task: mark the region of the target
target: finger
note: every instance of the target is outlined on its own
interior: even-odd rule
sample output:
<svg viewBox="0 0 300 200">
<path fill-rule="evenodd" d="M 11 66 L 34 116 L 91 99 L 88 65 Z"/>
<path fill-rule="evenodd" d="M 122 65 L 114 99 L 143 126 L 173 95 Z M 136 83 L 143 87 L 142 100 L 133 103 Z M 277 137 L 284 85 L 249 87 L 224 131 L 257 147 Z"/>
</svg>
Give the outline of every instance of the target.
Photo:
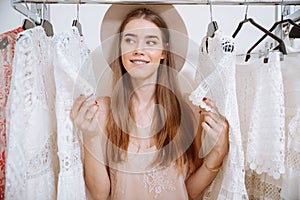
<svg viewBox="0 0 300 200">
<path fill-rule="evenodd" d="M 213 113 L 208 112 L 204 112 L 201 114 L 205 117 L 203 119 L 205 123 L 207 123 L 213 130 L 214 128 L 214 127 L 218 126 L 217 122 L 213 119 L 212 114 Z"/>
<path fill-rule="evenodd" d="M 206 134 L 211 142 L 212 144 L 216 144 L 217 141 L 219 137 L 218 132 L 214 131 L 210 125 L 205 122 L 202 122 L 201 125 L 203 129 L 206 133 Z"/>
<path fill-rule="evenodd" d="M 223 123 L 224 121 L 222 116 L 218 114 L 211 112 L 209 112 L 205 111 L 207 112 L 202 112 L 201 115 L 203 115 L 203 118 L 206 119 L 206 120 L 211 127 L 216 131 L 220 131 L 222 128 Z"/>
<path fill-rule="evenodd" d="M 201 113 L 207 111 L 205 109 L 200 106 L 198 106 L 199 111 L 200 115 Z"/>
<path fill-rule="evenodd" d="M 85 96 L 81 94 L 80 96 L 76 98 L 73 104 L 70 114 L 71 118 L 74 119 L 76 117 L 80 107 L 81 107 L 82 103 L 84 102 L 86 98 Z"/>
<path fill-rule="evenodd" d="M 86 120 L 87 119 L 91 119 L 94 118 L 95 114 L 96 113 L 98 109 L 98 105 L 94 104 L 96 103 L 94 101 L 93 105 L 90 106 L 87 111 L 85 115 Z"/>
<path fill-rule="evenodd" d="M 90 118 L 86 118 L 86 114 L 89 108 L 93 105 L 94 105 L 94 102 L 96 101 L 90 100 L 86 101 L 84 101 L 81 105 L 81 106 L 77 114 L 77 116 L 75 116 L 75 122 L 78 124 L 82 123 L 85 119 L 86 120 Z"/>
<path fill-rule="evenodd" d="M 220 114 L 218 109 L 215 104 L 213 100 L 209 98 L 204 98 L 203 101 L 209 106 L 218 114 Z"/>
</svg>

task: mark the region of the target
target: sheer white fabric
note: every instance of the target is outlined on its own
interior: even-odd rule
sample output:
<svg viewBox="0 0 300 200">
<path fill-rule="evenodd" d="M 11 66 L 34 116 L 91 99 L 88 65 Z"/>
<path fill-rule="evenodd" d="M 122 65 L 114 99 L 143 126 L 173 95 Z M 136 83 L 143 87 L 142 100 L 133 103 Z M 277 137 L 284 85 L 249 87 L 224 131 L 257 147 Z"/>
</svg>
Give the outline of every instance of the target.
<svg viewBox="0 0 300 200">
<path fill-rule="evenodd" d="M 300 198 L 300 107 L 298 107 L 297 113 L 291 121 L 288 127 L 289 131 L 288 130 L 288 135 L 286 163 L 286 172 L 283 177 L 282 193 L 281 196 L 285 199 L 290 199 L 295 200 Z"/>
<path fill-rule="evenodd" d="M 285 199 L 289 199 L 293 200 L 300 199 L 300 86 L 300 77 L 299 79 L 300 71 L 300 62 L 299 64 L 300 57 L 299 53 L 295 54 L 291 53 L 288 55 L 284 57 L 286 58 L 282 62 L 282 70 L 284 85 L 285 100 L 286 126 L 287 139 L 286 146 L 286 154 L 285 163 L 286 171 L 283 176 L 281 197 Z M 291 52 L 299 52 L 300 49 L 292 49 L 291 47 L 287 49 Z"/>
<path fill-rule="evenodd" d="M 10 94 L 8 98 L 7 113 L 7 117 L 8 121 L 7 126 L 7 146 L 6 185 L 5 198 L 16 200 L 30 199 L 35 200 L 51 200 L 56 199 L 57 157 L 56 156 L 56 124 L 54 104 L 55 94 L 53 71 L 51 65 L 51 39 L 47 37 L 42 27 L 35 27 L 19 34 L 15 48 L 15 55 L 13 63 L 13 69 Z"/>
<path fill-rule="evenodd" d="M 268 63 L 263 63 L 263 59 L 255 59 L 247 63 L 237 63 L 237 88 L 241 125 L 241 129 L 243 136 L 246 153 L 246 157 L 247 167 L 259 174 L 266 173 L 275 179 L 279 179 L 281 175 L 285 172 L 284 162 L 285 156 L 285 115 L 283 85 L 282 75 L 280 67 L 280 58 L 279 53 L 270 53 Z"/>
<path fill-rule="evenodd" d="M 77 28 L 73 27 L 70 32 L 65 32 L 55 36 L 53 40 L 54 53 L 54 57 L 53 61 L 56 87 L 56 101 L 55 101 L 57 120 L 57 138 L 58 152 L 60 168 L 58 180 L 58 189 L 57 200 L 82 200 L 86 199 L 85 190 L 85 185 L 83 176 L 82 153 L 82 146 L 81 133 L 78 132 L 74 126 L 70 118 L 70 111 L 72 107 L 74 98 L 78 97 L 79 94 L 89 95 L 94 92 L 93 86 L 95 81 L 94 81 L 92 65 L 88 61 L 89 51 L 83 39 L 79 34 Z"/>
<path fill-rule="evenodd" d="M 190 99 L 194 105 L 203 107 L 205 105 L 202 102 L 203 97 L 207 97 L 212 98 L 219 109 L 219 112 L 226 117 L 229 122 L 230 126 L 229 134 L 230 148 L 228 155 L 224 160 L 222 169 L 208 189 L 204 193 L 203 199 L 226 199 L 235 200 L 248 199 L 244 181 L 245 177 L 244 166 L 244 151 L 243 151 L 238 114 L 238 108 L 236 95 L 235 74 L 235 55 L 233 39 L 230 37 L 225 36 L 218 30 L 213 38 L 204 38 L 201 46 L 199 58 L 199 65 L 196 74 L 196 80 L 199 84 L 197 88 L 190 94 Z M 208 43 L 208 47 L 206 50 L 206 39 Z"/>
<path fill-rule="evenodd" d="M 155 147 L 145 148 L 139 147 L 130 141 L 128 149 L 128 160 L 124 163 L 119 163 L 117 169 L 110 168 L 111 188 L 112 190 L 111 199 L 116 200 L 141 200 L 139 199 L 148 200 L 165 200 L 169 199 L 176 200 L 188 200 L 188 196 L 185 185 L 185 175 L 179 174 L 177 169 L 174 163 L 169 166 L 163 168 L 157 169 L 156 168 L 152 169 L 147 168 L 151 162 L 154 156 L 156 149 Z"/>
</svg>

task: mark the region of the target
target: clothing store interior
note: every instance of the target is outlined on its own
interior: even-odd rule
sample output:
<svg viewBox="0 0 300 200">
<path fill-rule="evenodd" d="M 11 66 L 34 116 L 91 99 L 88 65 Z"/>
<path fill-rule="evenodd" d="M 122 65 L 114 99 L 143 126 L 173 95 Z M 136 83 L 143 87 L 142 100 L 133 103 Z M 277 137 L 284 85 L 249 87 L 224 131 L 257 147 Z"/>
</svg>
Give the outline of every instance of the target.
<svg viewBox="0 0 300 200">
<path fill-rule="evenodd" d="M 113 5 L 147 5 L 160 6 L 168 4 L 172 5 L 180 15 L 187 30 L 188 46 L 184 65 L 178 73 L 180 87 L 189 97 L 189 101 L 196 106 L 202 106 L 203 97 L 213 99 L 221 114 L 226 117 L 229 123 L 229 150 L 216 177 L 197 199 L 216 200 L 248 199 L 259 200 L 300 200 L 300 1 L 293 0 L 123 0 L 0 0 L 0 176 L 0 199 L 47 199 L 51 200 L 90 199 L 85 183 L 83 136 L 70 119 L 70 111 L 74 101 L 81 94 L 87 95 L 92 94 L 94 98 L 111 95 L 111 87 L 110 83 L 112 72 L 108 64 L 101 64 L 101 24 L 107 10 Z M 146 188 L 149 193 L 155 193 L 153 199 L 162 199 L 159 194 L 170 189 L 167 182 L 153 176 L 151 184 L 143 179 L 140 184 Z"/>
</svg>

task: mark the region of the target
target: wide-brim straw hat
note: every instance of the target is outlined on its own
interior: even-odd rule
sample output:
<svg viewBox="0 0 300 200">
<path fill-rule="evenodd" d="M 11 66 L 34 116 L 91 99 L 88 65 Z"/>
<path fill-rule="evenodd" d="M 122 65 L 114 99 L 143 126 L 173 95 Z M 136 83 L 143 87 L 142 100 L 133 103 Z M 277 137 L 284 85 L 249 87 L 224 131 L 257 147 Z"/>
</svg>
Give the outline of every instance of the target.
<svg viewBox="0 0 300 200">
<path fill-rule="evenodd" d="M 109 7 L 104 16 L 101 26 L 101 40 L 102 52 L 109 65 L 116 59 L 116 50 L 117 44 L 119 37 L 118 31 L 122 22 L 130 12 L 136 9 L 141 8 L 145 8 L 149 9 L 157 14 L 166 22 L 168 29 L 170 33 L 170 52 L 174 54 L 175 67 L 179 72 L 184 65 L 188 47 L 188 35 L 186 27 L 184 22 L 182 18 L 174 6 L 170 5 L 126 5 L 114 4 Z"/>
</svg>

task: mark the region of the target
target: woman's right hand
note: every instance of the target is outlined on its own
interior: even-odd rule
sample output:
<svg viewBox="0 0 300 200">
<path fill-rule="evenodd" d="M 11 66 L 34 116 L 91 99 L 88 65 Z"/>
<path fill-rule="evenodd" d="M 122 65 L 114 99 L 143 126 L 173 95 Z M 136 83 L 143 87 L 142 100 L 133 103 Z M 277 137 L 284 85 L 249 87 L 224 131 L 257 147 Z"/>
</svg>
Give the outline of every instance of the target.
<svg viewBox="0 0 300 200">
<path fill-rule="evenodd" d="M 94 199 L 99 199 L 104 200 L 108 199 L 110 191 L 110 181 L 104 159 L 101 146 L 101 125 L 103 128 L 106 114 L 105 100 L 101 99 L 94 100 L 90 98 L 91 96 L 85 97 L 87 96 L 80 95 L 74 102 L 73 106 L 70 113 L 70 117 L 76 127 L 80 129 L 83 133 L 84 141 L 84 177 L 87 188 L 93 200 Z M 93 137 L 97 135 L 97 139 Z M 98 106 L 101 105 L 102 107 Z"/>
<path fill-rule="evenodd" d="M 73 106 L 70 113 L 70 117 L 76 127 L 77 127 L 87 135 L 91 136 L 97 134 L 99 130 L 99 126 L 98 121 L 97 112 L 99 108 L 99 104 L 97 100 L 90 99 L 91 95 L 89 96 L 80 95 L 74 102 Z"/>
</svg>

